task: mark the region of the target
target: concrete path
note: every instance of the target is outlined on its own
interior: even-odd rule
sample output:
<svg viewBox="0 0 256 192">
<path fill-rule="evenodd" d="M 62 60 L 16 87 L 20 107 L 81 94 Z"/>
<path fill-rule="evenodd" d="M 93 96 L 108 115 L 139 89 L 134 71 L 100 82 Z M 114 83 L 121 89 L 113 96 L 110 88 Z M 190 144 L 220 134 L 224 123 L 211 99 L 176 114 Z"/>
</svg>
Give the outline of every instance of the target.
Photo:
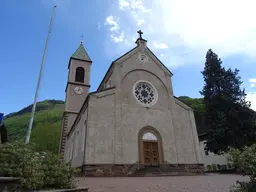
<svg viewBox="0 0 256 192">
<path fill-rule="evenodd" d="M 77 178 L 77 185 L 80 187 L 90 187 L 89 192 L 229 192 L 230 187 L 235 184 L 237 180 L 243 181 L 249 178 L 237 175 L 226 174 L 228 175 L 210 174 L 211 175 L 199 176 L 191 176 L 151 177 L 130 177 L 102 178 L 98 177 L 84 178 Z"/>
</svg>

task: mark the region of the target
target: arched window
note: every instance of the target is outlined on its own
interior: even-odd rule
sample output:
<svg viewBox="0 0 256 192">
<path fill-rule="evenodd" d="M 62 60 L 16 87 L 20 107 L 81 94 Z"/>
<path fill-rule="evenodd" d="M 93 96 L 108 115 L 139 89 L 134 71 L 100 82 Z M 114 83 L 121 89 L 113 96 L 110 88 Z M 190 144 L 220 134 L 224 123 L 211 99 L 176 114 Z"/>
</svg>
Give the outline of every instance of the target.
<svg viewBox="0 0 256 192">
<path fill-rule="evenodd" d="M 77 67 L 76 69 L 76 73 L 75 80 L 76 82 L 80 82 L 84 83 L 84 78 L 85 72 L 84 68 L 80 67 Z"/>
<path fill-rule="evenodd" d="M 152 133 L 150 132 L 146 132 L 145 134 L 144 132 L 144 136 L 143 134 L 142 140 L 150 140 L 157 141 L 157 137 Z"/>
</svg>

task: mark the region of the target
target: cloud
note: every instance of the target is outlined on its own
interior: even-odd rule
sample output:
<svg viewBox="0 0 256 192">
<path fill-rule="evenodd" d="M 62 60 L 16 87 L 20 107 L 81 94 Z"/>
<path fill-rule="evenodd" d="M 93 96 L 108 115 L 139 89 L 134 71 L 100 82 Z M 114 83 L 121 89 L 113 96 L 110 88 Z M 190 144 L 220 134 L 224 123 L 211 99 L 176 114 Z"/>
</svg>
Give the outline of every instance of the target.
<svg viewBox="0 0 256 192">
<path fill-rule="evenodd" d="M 158 43 L 154 42 L 154 47 L 157 49 L 167 49 L 168 47 L 168 45 L 164 43 Z"/>
<path fill-rule="evenodd" d="M 119 9 L 113 8 L 110 12 L 118 18 L 118 23 L 112 23 L 111 27 L 119 29 L 119 36 L 122 31 L 124 35 L 124 40 L 117 43 L 131 46 L 126 42 L 132 40 L 137 34 L 138 26 L 144 32 L 143 37 L 148 40 L 148 46 L 155 51 L 158 56 L 161 54 L 159 47 L 154 45 L 154 42 L 163 42 L 167 45 L 165 50 L 168 51 L 163 61 L 168 67 L 177 67 L 183 65 L 203 63 L 206 51 L 210 48 L 214 50 L 223 59 L 238 54 L 250 59 L 255 58 L 256 46 L 256 39 L 253 37 L 256 32 L 256 13 L 254 9 L 256 6 L 256 0 L 235 1 L 231 0 L 217 0 L 213 2 L 202 0 L 152 0 L 148 1 L 136 0 L 117 0 Z"/>
<path fill-rule="evenodd" d="M 249 92 L 247 95 L 247 100 L 251 102 L 251 108 L 256 111 L 256 92 Z"/>
<path fill-rule="evenodd" d="M 111 15 L 107 17 L 105 21 L 105 22 L 104 26 L 105 25 L 109 27 L 110 35 L 109 35 L 111 39 L 114 43 L 120 43 L 125 41 L 124 36 L 124 30 L 120 31 L 120 28 L 118 22 L 119 22 L 119 18 L 115 17 Z"/>
<path fill-rule="evenodd" d="M 256 83 L 256 78 L 250 78 L 249 81 L 251 83 Z"/>
<path fill-rule="evenodd" d="M 252 78 L 248 79 L 249 82 L 250 84 L 251 89 L 252 88 L 256 87 L 256 78 Z"/>
<path fill-rule="evenodd" d="M 139 26 L 140 26 L 145 23 L 145 20 L 141 19 L 137 20 L 137 21 L 136 25 Z"/>
<path fill-rule="evenodd" d="M 118 36 L 113 34 L 110 35 L 112 41 L 116 43 L 119 43 L 124 41 L 124 32 L 122 31 Z"/>
<path fill-rule="evenodd" d="M 129 10 L 133 10 L 143 12 L 150 12 L 151 10 L 152 9 L 147 9 L 144 5 L 142 0 L 119 0 L 119 8 L 120 10 L 124 10 L 128 9 Z"/>
<path fill-rule="evenodd" d="M 124 0 L 120 0 L 119 3 L 119 7 L 122 11 L 123 10 L 130 7 L 130 3 L 128 1 Z"/>
<path fill-rule="evenodd" d="M 117 22 L 118 22 L 118 18 L 114 17 L 111 15 L 107 17 L 105 22 L 105 26 L 106 25 L 110 26 L 109 30 L 113 32 L 114 31 L 118 31 L 119 30 L 119 26 Z"/>
</svg>

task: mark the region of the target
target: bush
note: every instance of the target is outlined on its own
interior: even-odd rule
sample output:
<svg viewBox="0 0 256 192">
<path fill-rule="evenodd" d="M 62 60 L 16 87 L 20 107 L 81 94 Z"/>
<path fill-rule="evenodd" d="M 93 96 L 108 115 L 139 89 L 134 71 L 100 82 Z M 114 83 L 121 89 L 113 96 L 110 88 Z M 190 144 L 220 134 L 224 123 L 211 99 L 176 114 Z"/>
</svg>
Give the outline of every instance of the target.
<svg viewBox="0 0 256 192">
<path fill-rule="evenodd" d="M 230 149 L 230 154 L 229 161 L 233 161 L 232 162 L 238 171 L 245 175 L 249 176 L 250 179 L 249 182 L 237 182 L 238 186 L 237 187 L 234 191 L 239 192 L 252 192 L 256 191 L 256 148 L 256 144 L 253 145 L 249 147 L 244 147 L 244 149 L 242 150 L 234 149 Z"/>
<path fill-rule="evenodd" d="M 16 141 L 12 143 L 6 143 L 0 146 L 0 176 L 5 176 L 20 177 L 21 181 L 20 188 L 30 190 L 41 189 L 74 188 L 75 186 L 73 174 L 76 171 L 67 164 L 56 155 L 50 152 L 44 153 L 40 153 L 36 152 L 35 148 L 35 144 L 31 143 L 28 145 L 22 144 L 24 143 L 20 141 Z"/>
<path fill-rule="evenodd" d="M 256 190 L 256 183 L 251 181 L 247 182 L 243 182 L 237 181 L 238 186 L 235 186 L 233 190 L 231 191 L 234 192 L 255 192 Z"/>
</svg>

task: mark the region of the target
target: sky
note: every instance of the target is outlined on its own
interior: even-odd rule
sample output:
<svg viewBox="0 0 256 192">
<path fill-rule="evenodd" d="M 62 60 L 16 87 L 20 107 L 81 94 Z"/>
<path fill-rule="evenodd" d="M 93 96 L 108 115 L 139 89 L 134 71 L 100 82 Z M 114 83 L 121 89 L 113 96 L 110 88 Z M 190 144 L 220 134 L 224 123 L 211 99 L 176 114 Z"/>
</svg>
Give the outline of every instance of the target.
<svg viewBox="0 0 256 192">
<path fill-rule="evenodd" d="M 20 110 L 33 102 L 38 76 L 53 6 L 57 5 L 53 22 L 38 99 L 40 101 L 47 99 L 56 99 L 65 100 L 65 88 L 67 80 L 69 58 L 79 46 L 82 33 L 84 45 L 92 61 L 91 78 L 91 91 L 95 91 L 113 60 L 135 47 L 135 41 L 138 36 L 137 32 L 140 28 L 144 33 L 142 37 L 148 41 L 148 46 L 155 54 L 169 69 L 174 75 L 172 79 L 175 96 L 201 97 L 200 92 L 204 83 L 201 71 L 203 70 L 206 51 L 211 48 L 222 59 L 224 67 L 236 68 L 240 70 L 239 74 L 243 82 L 242 86 L 247 92 L 247 99 L 252 102 L 252 108 L 256 111 L 256 23 L 255 0 L 224 0 L 209 1 L 205 0 L 92 0 L 29 0 L 25 1 L 9 0 L 0 0 L 0 7 L 0 54 L 1 58 L 0 65 L 0 111 L 6 114 Z"/>
</svg>

